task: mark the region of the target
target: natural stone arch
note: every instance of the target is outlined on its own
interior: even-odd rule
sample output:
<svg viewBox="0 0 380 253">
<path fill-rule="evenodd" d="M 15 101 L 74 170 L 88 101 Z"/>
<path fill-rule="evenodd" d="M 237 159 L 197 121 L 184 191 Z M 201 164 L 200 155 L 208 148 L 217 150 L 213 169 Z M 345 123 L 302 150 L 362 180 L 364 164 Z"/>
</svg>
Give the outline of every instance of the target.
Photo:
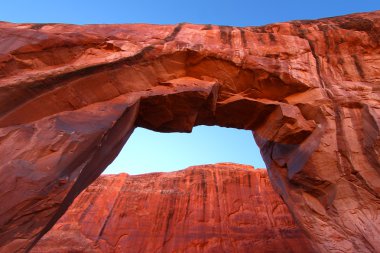
<svg viewBox="0 0 380 253">
<path fill-rule="evenodd" d="M 90 26 L 10 24 L 2 22 L 1 27 L 4 38 L 1 44 L 0 127 L 0 181 L 2 186 L 0 222 L 1 226 L 0 246 L 3 251 L 24 251 L 29 249 L 60 217 L 77 194 L 92 182 L 115 157 L 137 125 L 158 131 L 190 131 L 193 126 L 202 124 L 241 128 L 252 130 L 267 165 L 272 182 L 297 220 L 319 252 L 347 251 L 376 252 L 380 246 L 377 241 L 379 222 L 379 102 L 377 90 L 379 69 L 370 67 L 380 63 L 376 57 L 379 51 L 379 12 L 317 21 L 296 22 L 244 28 L 182 24 L 175 26 L 129 25 L 94 25 Z"/>
</svg>

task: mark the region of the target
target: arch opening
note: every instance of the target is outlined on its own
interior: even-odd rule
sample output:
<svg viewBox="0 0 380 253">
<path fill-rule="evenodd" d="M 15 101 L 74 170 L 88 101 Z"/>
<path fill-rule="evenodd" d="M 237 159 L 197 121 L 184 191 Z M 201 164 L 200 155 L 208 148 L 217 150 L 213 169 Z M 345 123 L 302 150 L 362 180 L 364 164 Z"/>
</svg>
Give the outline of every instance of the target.
<svg viewBox="0 0 380 253">
<path fill-rule="evenodd" d="M 142 128 L 136 128 L 126 144 L 115 159 L 105 170 L 102 174 L 110 174 L 127 173 L 131 175 L 141 174 L 153 172 L 167 172 L 179 170 L 192 166 L 219 163 L 234 163 L 250 165 L 256 168 L 266 168 L 265 164 L 261 156 L 260 151 L 253 138 L 252 132 L 247 130 L 242 130 L 212 126 L 198 126 L 193 128 L 191 133 L 160 133 Z"/>
</svg>

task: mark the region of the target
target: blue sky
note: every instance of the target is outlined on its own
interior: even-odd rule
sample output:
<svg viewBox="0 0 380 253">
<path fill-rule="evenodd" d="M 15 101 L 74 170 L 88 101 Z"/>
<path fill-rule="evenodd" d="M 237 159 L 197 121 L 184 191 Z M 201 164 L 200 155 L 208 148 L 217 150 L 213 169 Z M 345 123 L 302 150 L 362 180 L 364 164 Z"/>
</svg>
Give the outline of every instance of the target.
<svg viewBox="0 0 380 253">
<path fill-rule="evenodd" d="M 299 19 L 312 19 L 346 14 L 356 12 L 362 12 L 380 9 L 380 0 L 320 0 L 316 1 L 294 0 L 285 1 L 281 0 L 236 0 L 232 1 L 222 0 L 217 1 L 211 0 L 194 0 L 190 1 L 170 0 L 107 0 L 69 0 L 63 1 L 33 0 L 11 0 L 2 2 L 0 9 L 0 20 L 15 22 L 56 22 L 81 24 L 96 23 L 155 23 L 159 24 L 184 22 L 241 26 L 256 25 Z"/>
<path fill-rule="evenodd" d="M 131 174 L 138 174 L 155 171 L 170 171 L 179 170 L 192 165 L 197 165 L 221 162 L 233 162 L 253 165 L 258 168 L 266 168 L 258 148 L 254 141 L 252 132 L 248 131 L 228 128 L 203 126 L 194 127 L 192 133 L 159 133 L 141 128 L 137 128 L 117 158 L 107 169 L 105 173 L 115 174 L 122 171 Z"/>
<path fill-rule="evenodd" d="M 313 19 L 347 14 L 357 12 L 380 10 L 380 0 L 320 0 L 316 1 L 294 0 L 275 0 L 257 1 L 249 0 L 219 1 L 197 0 L 189 1 L 169 0 L 165 1 L 141 0 L 134 1 L 122 0 L 113 1 L 95 0 L 88 1 L 84 0 L 49 1 L 13 0 L 11 1 L 2 1 L 0 9 L 0 20 L 12 22 L 27 22 L 89 24 L 94 23 L 143 23 L 170 24 L 184 22 L 203 24 L 213 24 L 237 26 L 254 26 L 277 22 L 302 19 Z M 168 134 L 157 133 L 140 128 L 136 130 L 116 160 L 107 168 L 106 173 L 117 173 L 124 172 L 135 174 L 157 171 L 168 171 L 180 169 L 193 165 L 220 162 L 234 162 L 254 165 L 256 167 L 265 167 L 254 141 L 251 132 L 233 129 L 200 126 L 195 128 L 191 134 L 172 133 Z"/>
</svg>

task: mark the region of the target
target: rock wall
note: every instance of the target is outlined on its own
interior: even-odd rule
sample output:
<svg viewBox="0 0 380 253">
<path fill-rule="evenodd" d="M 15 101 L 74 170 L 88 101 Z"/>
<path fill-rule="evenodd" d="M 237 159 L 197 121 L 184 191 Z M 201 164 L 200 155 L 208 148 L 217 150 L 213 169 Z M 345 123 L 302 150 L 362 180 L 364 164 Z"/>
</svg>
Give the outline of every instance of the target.
<svg viewBox="0 0 380 253">
<path fill-rule="evenodd" d="M 0 252 L 24 252 L 29 250 L 55 223 L 78 194 L 96 179 L 117 154 L 137 125 L 161 132 L 181 131 L 189 133 L 194 125 L 215 125 L 252 130 L 266 163 L 273 186 L 279 192 L 295 218 L 319 252 L 380 252 L 380 200 L 380 155 L 379 53 L 380 11 L 318 20 L 280 23 L 259 27 L 235 27 L 185 24 L 171 25 L 106 25 L 22 24 L 0 22 Z"/>
<path fill-rule="evenodd" d="M 183 252 L 193 253 L 200 252 L 224 252 L 235 253 L 254 252 L 258 253 L 279 252 L 313 252 L 309 243 L 294 221 L 285 204 L 271 186 L 266 170 L 255 170 L 250 166 L 234 164 L 217 164 L 190 167 L 184 170 L 170 173 L 155 173 L 132 176 L 126 174 L 112 175 L 102 175 L 77 197 L 66 213 L 32 250 L 33 253 L 98 252 L 138 252 L 142 253 Z"/>
</svg>

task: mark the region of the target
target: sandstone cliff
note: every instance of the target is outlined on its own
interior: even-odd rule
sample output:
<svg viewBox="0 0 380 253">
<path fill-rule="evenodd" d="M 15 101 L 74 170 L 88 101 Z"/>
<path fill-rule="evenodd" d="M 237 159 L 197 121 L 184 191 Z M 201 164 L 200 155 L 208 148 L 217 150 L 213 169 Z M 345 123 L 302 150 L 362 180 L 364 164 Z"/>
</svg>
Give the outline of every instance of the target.
<svg viewBox="0 0 380 253">
<path fill-rule="evenodd" d="M 380 84 L 380 11 L 324 19 L 287 22 L 258 27 L 235 27 L 185 24 L 171 25 L 104 25 L 24 24 L 0 22 L 0 252 L 24 252 L 29 250 L 57 221 L 77 195 L 96 179 L 118 153 L 136 126 L 164 132 L 182 131 L 189 132 L 194 125 L 215 125 L 252 130 L 268 169 L 268 173 L 275 190 L 280 193 L 292 214 L 313 243 L 313 247 L 320 252 L 380 252 Z"/>
<path fill-rule="evenodd" d="M 310 245 L 300 230 L 295 224 L 285 204 L 271 186 L 266 170 L 255 170 L 250 166 L 234 164 L 217 164 L 191 167 L 185 170 L 168 173 L 155 173 L 133 176 L 125 174 L 101 176 L 83 192 L 78 197 L 65 214 L 47 234 L 39 242 L 32 252 L 37 253 L 100 252 L 180 253 L 213 252 L 243 253 L 296 252 L 303 253 L 312 251 Z"/>
</svg>

